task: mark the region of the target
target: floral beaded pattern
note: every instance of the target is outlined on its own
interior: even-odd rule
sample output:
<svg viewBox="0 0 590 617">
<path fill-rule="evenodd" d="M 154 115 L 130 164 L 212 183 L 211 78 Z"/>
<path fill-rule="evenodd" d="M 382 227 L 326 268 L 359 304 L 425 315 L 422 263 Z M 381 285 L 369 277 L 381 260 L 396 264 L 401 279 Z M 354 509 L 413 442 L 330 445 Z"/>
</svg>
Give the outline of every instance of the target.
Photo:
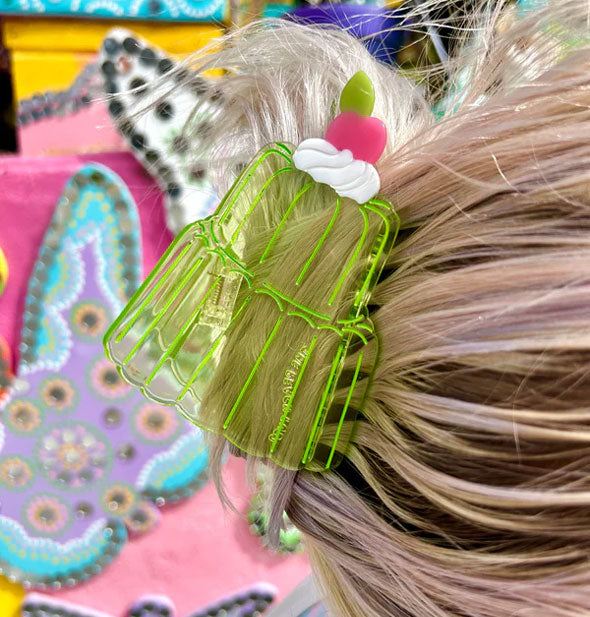
<svg viewBox="0 0 590 617">
<path fill-rule="evenodd" d="M 43 416 L 39 405 L 25 398 L 19 398 L 6 405 L 4 413 L 4 424 L 7 429 L 16 433 L 33 434 L 41 424 Z"/>
<path fill-rule="evenodd" d="M 23 519 L 31 531 L 40 533 L 46 536 L 57 534 L 63 531 L 71 520 L 71 513 L 67 503 L 62 500 L 58 497 L 50 494 L 33 497 L 25 506 Z"/>
<path fill-rule="evenodd" d="M 27 488 L 30 484 L 33 478 L 33 466 L 29 460 L 19 455 L 7 456 L 0 458 L 0 484 L 7 488 L 18 490 Z"/>
<path fill-rule="evenodd" d="M 46 408 L 58 412 L 64 412 L 71 411 L 74 407 L 76 403 L 76 387 L 71 381 L 58 375 L 53 375 L 45 380 L 41 386 L 40 395 L 42 402 Z"/>
<path fill-rule="evenodd" d="M 18 580 L 38 587 L 71 585 L 99 572 L 120 550 L 130 534 L 148 531 L 161 518 L 156 505 L 191 494 L 203 482 L 207 456 L 201 433 L 182 421 L 173 409 L 147 404 L 143 397 L 122 380 L 114 365 L 103 356 L 101 340 L 107 325 L 138 286 L 141 275 L 141 244 L 137 211 L 124 182 L 106 168 L 93 164 L 83 167 L 66 185 L 39 253 L 29 285 L 21 343 L 18 388 L 13 388 L 0 409 L 0 436 L 0 492 L 3 496 L 0 514 L 0 571 Z"/>
</svg>

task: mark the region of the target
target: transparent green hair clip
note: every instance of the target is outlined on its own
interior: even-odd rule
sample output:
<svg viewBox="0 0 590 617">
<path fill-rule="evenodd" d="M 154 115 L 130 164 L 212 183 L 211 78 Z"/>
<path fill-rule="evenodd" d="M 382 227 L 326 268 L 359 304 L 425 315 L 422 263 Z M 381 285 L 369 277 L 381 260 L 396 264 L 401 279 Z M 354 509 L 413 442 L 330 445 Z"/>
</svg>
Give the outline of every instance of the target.
<svg viewBox="0 0 590 617">
<path fill-rule="evenodd" d="M 176 406 L 193 424 L 222 435 L 247 454 L 270 459 L 286 469 L 327 469 L 338 464 L 353 434 L 357 412 L 362 407 L 378 356 L 378 342 L 366 305 L 399 230 L 399 218 L 389 203 L 372 195 L 361 202 L 362 197 L 375 189 L 372 163 L 355 157 L 351 149 L 338 150 L 327 140 L 309 139 L 296 148 L 286 143 L 273 143 L 262 150 L 238 178 L 213 215 L 184 228 L 105 336 L 106 355 L 119 366 L 122 376 L 155 401 Z M 352 111 L 345 112 L 367 120 L 367 103 L 363 98 L 363 115 Z"/>
</svg>

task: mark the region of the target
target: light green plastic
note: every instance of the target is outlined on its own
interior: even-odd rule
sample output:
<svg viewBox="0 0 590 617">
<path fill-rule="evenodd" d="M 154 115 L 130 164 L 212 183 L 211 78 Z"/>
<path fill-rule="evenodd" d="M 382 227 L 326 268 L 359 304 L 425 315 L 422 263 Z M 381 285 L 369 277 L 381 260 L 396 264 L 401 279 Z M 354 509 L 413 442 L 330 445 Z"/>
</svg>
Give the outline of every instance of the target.
<svg viewBox="0 0 590 617">
<path fill-rule="evenodd" d="M 342 112 L 354 112 L 362 116 L 370 117 L 373 111 L 375 100 L 375 92 L 371 81 L 367 74 L 362 71 L 358 71 L 351 78 L 343 88 L 340 99 L 340 108 Z"/>
<path fill-rule="evenodd" d="M 377 345 L 373 324 L 367 315 L 367 302 L 399 229 L 399 217 L 388 203 L 377 198 L 361 205 L 338 196 L 330 187 L 314 182 L 309 175 L 293 167 L 291 144 L 275 143 L 264 148 L 244 171 L 222 201 L 214 215 L 184 228 L 104 337 L 107 356 L 118 366 L 123 377 L 157 402 L 176 406 L 190 421 L 207 430 L 220 434 L 249 454 L 270 459 L 286 469 L 328 469 L 337 465 L 352 435 L 356 416 L 371 379 L 378 353 L 365 351 L 367 344 Z M 309 225 L 308 253 L 289 249 L 293 225 Z M 347 252 L 342 262 L 333 261 L 336 237 Z M 286 275 L 284 259 L 288 259 L 292 280 Z M 232 366 L 231 376 L 224 367 Z"/>
</svg>

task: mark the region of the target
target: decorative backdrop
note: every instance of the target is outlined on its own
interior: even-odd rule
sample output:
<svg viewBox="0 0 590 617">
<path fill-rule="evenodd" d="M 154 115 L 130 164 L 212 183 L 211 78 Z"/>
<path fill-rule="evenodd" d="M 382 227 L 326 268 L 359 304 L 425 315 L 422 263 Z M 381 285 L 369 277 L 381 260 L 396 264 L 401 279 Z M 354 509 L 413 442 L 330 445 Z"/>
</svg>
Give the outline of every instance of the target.
<svg viewBox="0 0 590 617">
<path fill-rule="evenodd" d="M 225 0 L 4 0 L 1 9 L 2 13 L 24 15 L 49 15 L 88 18 L 105 18 L 154 19 L 165 21 L 208 21 L 223 20 L 225 9 Z"/>
<path fill-rule="evenodd" d="M 157 506 L 186 497 L 204 483 L 207 457 L 203 434 L 181 419 L 174 409 L 148 402 L 139 391 L 124 382 L 113 365 L 103 356 L 102 339 L 107 327 L 135 291 L 142 278 L 140 224 L 135 203 L 123 181 L 109 169 L 96 163 L 83 165 L 66 184 L 32 270 L 25 304 L 17 381 L 5 405 L 0 431 L 0 487 L 4 496 L 0 518 L 0 570 L 14 579 L 40 587 L 71 585 L 95 575 L 120 551 L 130 534 L 148 531 L 160 520 Z"/>
<path fill-rule="evenodd" d="M 75 587 L 43 592 L 104 612 L 120 616 L 136 598 L 147 593 L 166 594 L 175 604 L 181 616 L 242 588 L 263 580 L 277 586 L 279 598 L 289 592 L 309 571 L 305 555 L 283 556 L 270 553 L 250 531 L 246 515 L 251 495 L 244 483 L 244 469 L 241 461 L 229 460 L 227 477 L 228 488 L 240 515 L 224 511 L 210 482 L 191 497 L 176 504 L 167 503 L 161 510 L 163 518 L 152 531 L 130 539 L 114 561 L 98 575 Z M 0 335 L 5 337 L 13 350 L 18 350 L 28 284 L 39 248 L 59 198 L 69 178 L 92 159 L 116 171 L 127 187 L 137 207 L 141 224 L 142 258 L 144 271 L 150 269 L 171 239 L 165 227 L 161 193 L 137 161 L 128 152 L 106 155 L 41 158 L 6 157 L 0 159 L 0 180 L 3 184 L 5 203 L 9 205 L 10 216 L 4 216 L 0 225 L 0 243 L 6 255 L 10 270 L 10 280 L 0 301 Z M 0 576 L 0 617 L 15 617 L 13 609 L 21 593 L 19 586 L 10 585 Z M 16 362 L 20 363 L 25 355 L 16 352 Z M 0 501 L 8 493 L 0 487 Z M 21 382 L 31 377 L 20 375 Z"/>
</svg>

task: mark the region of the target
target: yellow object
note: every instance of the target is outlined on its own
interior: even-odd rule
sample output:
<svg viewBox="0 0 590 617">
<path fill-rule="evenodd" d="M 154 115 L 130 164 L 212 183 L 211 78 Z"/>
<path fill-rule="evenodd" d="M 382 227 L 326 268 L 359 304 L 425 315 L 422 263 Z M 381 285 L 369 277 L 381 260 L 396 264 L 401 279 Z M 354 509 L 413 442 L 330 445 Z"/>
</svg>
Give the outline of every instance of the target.
<svg viewBox="0 0 590 617">
<path fill-rule="evenodd" d="M 139 22 L 130 23 L 103 20 L 47 19 L 4 19 L 1 25 L 2 37 L 5 47 L 11 51 L 13 80 L 16 100 L 22 100 L 42 92 L 68 89 L 86 64 L 94 60 L 99 48 L 109 29 L 118 26 L 126 27 L 144 38 L 151 44 L 173 55 L 187 54 L 201 48 L 223 35 L 223 30 L 219 25 L 183 23 L 178 24 Z"/>
<path fill-rule="evenodd" d="M 18 584 L 9 582 L 5 577 L 0 576 L 0 617 L 20 617 L 20 607 L 25 594 L 25 592 L 22 586 Z"/>
<path fill-rule="evenodd" d="M 8 278 L 8 264 L 6 260 L 5 255 L 0 247 L 0 295 L 5 287 L 6 282 Z"/>
<path fill-rule="evenodd" d="M 69 87 L 86 64 L 94 60 L 95 55 L 87 53 L 27 51 L 13 51 L 12 56 L 12 65 L 13 81 L 16 100 L 22 100 L 40 92 L 65 89 Z"/>
<path fill-rule="evenodd" d="M 154 45 L 172 54 L 183 54 L 193 52 L 223 35 L 223 28 L 214 24 L 130 22 L 119 22 L 104 20 L 48 19 L 36 19 L 3 19 L 2 28 L 2 36 L 5 47 L 12 50 L 89 52 L 96 53 L 108 30 L 116 26 L 125 27 L 136 33 Z"/>
</svg>

